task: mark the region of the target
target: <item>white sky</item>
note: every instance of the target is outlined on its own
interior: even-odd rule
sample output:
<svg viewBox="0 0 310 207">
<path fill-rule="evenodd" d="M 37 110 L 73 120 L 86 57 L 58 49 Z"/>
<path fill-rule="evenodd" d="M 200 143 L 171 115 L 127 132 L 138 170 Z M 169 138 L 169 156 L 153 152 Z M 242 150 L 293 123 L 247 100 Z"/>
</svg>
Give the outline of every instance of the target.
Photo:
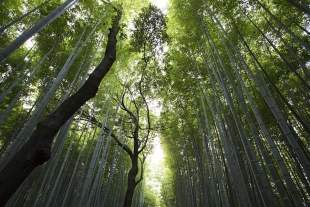
<svg viewBox="0 0 310 207">
<path fill-rule="evenodd" d="M 150 160 L 151 166 L 158 165 L 159 165 L 163 158 L 163 151 L 160 144 L 160 140 L 159 137 L 155 137 L 154 142 L 153 141 L 154 146 L 153 153 L 149 156 Z"/>
<path fill-rule="evenodd" d="M 156 5 L 158 7 L 164 11 L 165 13 L 166 7 L 168 0 L 150 0 L 152 4 Z"/>
</svg>

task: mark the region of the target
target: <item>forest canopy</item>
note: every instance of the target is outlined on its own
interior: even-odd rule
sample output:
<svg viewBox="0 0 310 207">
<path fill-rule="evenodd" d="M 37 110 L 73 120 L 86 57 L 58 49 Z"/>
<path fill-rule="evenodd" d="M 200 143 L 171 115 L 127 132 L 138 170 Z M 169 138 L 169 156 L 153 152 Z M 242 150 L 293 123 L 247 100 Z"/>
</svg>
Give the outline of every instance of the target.
<svg viewBox="0 0 310 207">
<path fill-rule="evenodd" d="M 146 0 L 132 1 L 126 0 L 33 0 L 0 0 L 0 206 L 121 206 L 125 207 L 216 206 L 310 206 L 310 98 L 310 53 L 309 24 L 310 6 L 307 1 L 279 0 L 275 1 L 259 0 L 169 0 L 164 11 Z M 154 150 L 159 144 L 165 153 L 161 165 L 154 165 Z"/>
</svg>

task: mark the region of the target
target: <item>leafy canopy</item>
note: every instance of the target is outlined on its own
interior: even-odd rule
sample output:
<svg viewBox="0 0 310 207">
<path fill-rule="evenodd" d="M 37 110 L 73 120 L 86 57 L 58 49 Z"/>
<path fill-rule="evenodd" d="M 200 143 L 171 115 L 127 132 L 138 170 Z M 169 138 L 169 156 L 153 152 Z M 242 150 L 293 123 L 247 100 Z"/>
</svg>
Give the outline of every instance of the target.
<svg viewBox="0 0 310 207">
<path fill-rule="evenodd" d="M 167 28 L 166 21 L 166 17 L 160 9 L 150 3 L 149 6 L 142 8 L 142 12 L 134 19 L 133 23 L 134 29 L 132 29 L 132 39 L 131 44 L 135 52 L 141 52 L 145 53 L 148 49 L 153 53 L 151 54 L 156 54 L 157 49 L 158 50 L 162 51 L 164 45 L 168 40 L 168 36 L 166 32 Z"/>
</svg>

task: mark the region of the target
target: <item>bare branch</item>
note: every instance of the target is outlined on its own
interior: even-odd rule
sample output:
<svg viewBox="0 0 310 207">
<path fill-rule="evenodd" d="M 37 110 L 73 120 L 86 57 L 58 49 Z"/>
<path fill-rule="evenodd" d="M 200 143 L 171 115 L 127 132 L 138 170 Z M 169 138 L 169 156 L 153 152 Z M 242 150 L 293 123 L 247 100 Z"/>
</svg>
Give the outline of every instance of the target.
<svg viewBox="0 0 310 207">
<path fill-rule="evenodd" d="M 105 132 L 110 133 L 111 133 L 111 137 L 115 138 L 114 139 L 121 148 L 123 148 L 131 157 L 133 154 L 133 153 L 129 147 L 125 144 L 121 142 L 118 138 L 118 136 L 113 133 L 108 127 L 104 126 L 104 128 L 102 124 L 103 123 L 101 123 L 93 116 L 87 115 L 83 110 L 82 115 L 83 116 L 85 117 L 80 119 L 83 119 L 88 121 L 92 124 L 94 124 L 98 127 L 102 128 L 102 126 Z"/>
<path fill-rule="evenodd" d="M 141 163 L 141 169 L 140 178 L 136 181 L 135 185 L 137 185 L 143 180 L 144 170 L 144 165 L 146 157 L 143 153 L 143 157 L 142 160 L 139 156 L 139 159 Z"/>
<path fill-rule="evenodd" d="M 147 117 L 147 124 L 146 131 L 147 129 L 146 141 L 145 139 L 144 143 L 141 148 L 140 147 L 139 153 L 144 150 L 147 145 L 149 139 L 151 128 L 151 123 L 150 112 L 148 104 L 144 95 L 142 91 L 142 85 L 143 79 L 142 79 L 144 75 L 144 71 L 143 70 L 142 74 L 139 84 L 139 91 L 143 101 L 144 101 L 146 107 Z"/>
<path fill-rule="evenodd" d="M 133 153 L 129 147 L 125 144 L 120 141 L 116 135 L 112 132 L 111 131 L 109 128 L 105 127 L 103 128 L 105 132 L 106 130 L 106 132 L 111 134 L 111 137 L 115 138 L 114 139 L 120 147 L 126 151 L 129 155 L 131 158 L 133 155 Z"/>
<path fill-rule="evenodd" d="M 124 100 L 125 92 L 122 96 L 120 104 L 122 109 L 128 113 L 131 117 L 132 118 L 134 123 L 137 124 L 138 124 L 138 118 L 132 111 L 128 109 L 124 102 Z"/>
</svg>

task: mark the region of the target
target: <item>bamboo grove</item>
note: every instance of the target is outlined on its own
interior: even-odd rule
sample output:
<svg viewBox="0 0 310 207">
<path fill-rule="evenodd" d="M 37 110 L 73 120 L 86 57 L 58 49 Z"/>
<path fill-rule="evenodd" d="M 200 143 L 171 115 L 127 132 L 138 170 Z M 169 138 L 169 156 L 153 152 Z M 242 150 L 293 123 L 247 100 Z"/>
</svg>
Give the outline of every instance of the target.
<svg viewBox="0 0 310 207">
<path fill-rule="evenodd" d="M 172 1 L 170 14 L 170 35 L 174 40 L 170 49 L 169 65 L 170 85 L 167 90 L 170 95 L 165 97 L 165 110 L 169 118 L 172 128 L 163 133 L 165 152 L 169 155 L 167 162 L 171 167 L 171 171 L 165 180 L 167 191 L 171 193 L 165 201 L 167 205 L 184 206 L 307 206 L 309 202 L 309 70 L 309 40 L 308 25 L 309 5 L 304 2 L 293 3 L 289 1 L 203 1 Z"/>
<path fill-rule="evenodd" d="M 310 7 L 308 1 L 280 0 L 169 0 L 166 11 L 167 18 L 162 19 L 162 13 L 145 0 L 138 1 L 44 0 L 27 1 L 21 0 L 0 0 L 0 74 L 0 170 L 6 169 L 27 144 L 46 117 L 52 117 L 47 124 L 55 122 L 52 115 L 69 99 L 81 90 L 106 58 L 115 61 L 103 78 L 93 97 L 76 109 L 54 133 L 51 140 L 52 148 L 44 142 L 38 149 L 28 147 L 24 150 L 35 153 L 17 159 L 16 163 L 26 162 L 25 166 L 34 165 L 29 157 L 40 156 L 41 162 L 32 171 L 7 201 L 1 201 L 2 206 L 166 206 L 192 207 L 217 206 L 293 206 L 297 207 L 310 205 L 310 128 L 309 73 L 310 59 L 309 23 Z M 147 157 L 152 153 L 153 140 L 158 135 L 165 154 L 164 169 L 157 174 L 161 193 L 155 192 L 147 182 L 148 172 L 158 170 L 148 164 Z M 115 26 L 119 28 L 117 32 L 116 59 L 109 52 L 109 35 Z M 4 177 L 0 177 L 0 195 L 7 190 L 2 187 Z M 67 106 L 62 114 L 72 111 L 74 107 Z M 137 27 L 143 28 L 146 33 L 137 32 Z M 51 150 L 50 158 L 44 155 L 47 150 Z M 146 8 L 151 8 L 152 15 L 148 16 Z M 13 174 L 23 174 L 23 168 Z M 118 24 L 114 19 L 121 14 Z M 128 190 L 131 195 L 128 200 Z"/>
</svg>

